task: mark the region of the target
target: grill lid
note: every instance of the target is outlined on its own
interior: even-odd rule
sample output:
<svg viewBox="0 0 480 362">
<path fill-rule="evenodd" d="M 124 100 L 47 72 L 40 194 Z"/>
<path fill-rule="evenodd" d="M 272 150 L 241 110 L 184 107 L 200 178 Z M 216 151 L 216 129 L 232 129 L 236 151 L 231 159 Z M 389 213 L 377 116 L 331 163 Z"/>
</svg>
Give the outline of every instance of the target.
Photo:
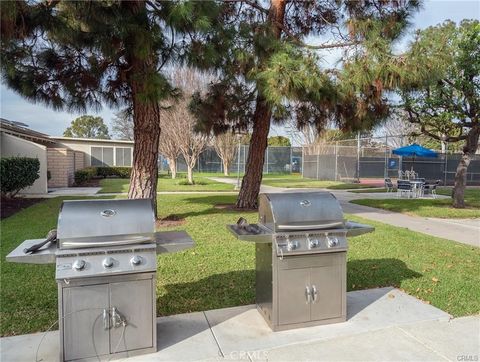
<svg viewBox="0 0 480 362">
<path fill-rule="evenodd" d="M 268 193 L 260 194 L 259 205 L 259 211 L 260 223 L 275 231 L 312 230 L 336 228 L 344 226 L 343 212 L 337 199 L 330 192 L 320 192 L 294 192 Z"/>
<path fill-rule="evenodd" d="M 99 200 L 63 201 L 59 215 L 57 229 L 57 235 L 59 247 L 65 249 L 70 248 L 93 247 L 101 247 L 132 244 L 146 242 L 153 240 L 155 224 L 153 205 L 150 199 L 136 199 L 106 200 Z"/>
</svg>

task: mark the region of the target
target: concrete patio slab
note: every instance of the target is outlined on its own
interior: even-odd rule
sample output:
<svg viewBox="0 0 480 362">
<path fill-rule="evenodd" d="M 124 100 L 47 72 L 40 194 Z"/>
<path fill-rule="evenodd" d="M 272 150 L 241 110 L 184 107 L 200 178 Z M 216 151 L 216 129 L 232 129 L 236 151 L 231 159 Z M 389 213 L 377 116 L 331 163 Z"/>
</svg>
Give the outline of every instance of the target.
<svg viewBox="0 0 480 362">
<path fill-rule="evenodd" d="M 59 334 L 57 330 L 45 333 L 39 333 L 0 338 L 0 361 L 17 362 L 53 361 L 59 361 Z"/>
<path fill-rule="evenodd" d="M 183 314 L 158 318 L 157 321 L 157 347 L 159 352 L 154 354 L 137 356 L 127 359 L 130 361 L 146 362 L 155 361 L 195 361 L 212 358 L 212 356 L 223 357 L 219 349 L 203 311 L 195 313 Z"/>
<path fill-rule="evenodd" d="M 445 358 L 414 339 L 407 336 L 395 327 L 385 329 L 351 336 L 335 338 L 335 341 L 330 340 L 324 341 L 303 343 L 292 346 L 283 347 L 271 350 L 251 353 L 252 361 L 365 361 L 445 361 Z"/>
<path fill-rule="evenodd" d="M 261 350 L 275 348 L 294 343 L 298 343 L 310 340 L 318 340 L 335 338 L 342 336 L 356 334 L 390 327 L 431 320 L 450 320 L 450 315 L 394 288 L 380 288 L 361 291 L 347 292 L 347 322 L 343 323 L 277 332 L 273 333 L 253 305 L 215 310 L 205 312 L 222 351 L 226 356 L 239 350 L 246 351 Z"/>
<path fill-rule="evenodd" d="M 477 356 L 477 361 L 480 360 L 480 316 L 470 316 L 446 321 L 429 321 L 407 326 L 403 326 L 399 327 L 403 332 L 444 356 L 451 361 L 475 361 L 474 357 Z"/>
<path fill-rule="evenodd" d="M 128 361 L 172 361 L 265 360 L 347 360 L 435 360 L 444 355 L 454 355 L 457 350 L 441 350 L 453 344 L 449 340 L 458 337 L 463 341 L 457 345 L 459 350 L 464 349 L 467 354 L 474 352 L 478 345 L 472 339 L 476 332 L 475 322 L 479 323 L 480 318 L 461 319 L 456 323 L 448 324 L 450 317 L 447 313 L 420 301 L 395 288 L 380 288 L 347 293 L 348 311 L 348 321 L 344 323 L 278 332 L 272 332 L 252 305 L 157 318 L 157 333 L 158 353 L 128 358 Z M 37 360 L 48 361 L 58 361 L 58 331 L 19 336 L 0 338 L 0 356 L 2 361 L 35 361 L 35 353 L 43 337 Z"/>
</svg>

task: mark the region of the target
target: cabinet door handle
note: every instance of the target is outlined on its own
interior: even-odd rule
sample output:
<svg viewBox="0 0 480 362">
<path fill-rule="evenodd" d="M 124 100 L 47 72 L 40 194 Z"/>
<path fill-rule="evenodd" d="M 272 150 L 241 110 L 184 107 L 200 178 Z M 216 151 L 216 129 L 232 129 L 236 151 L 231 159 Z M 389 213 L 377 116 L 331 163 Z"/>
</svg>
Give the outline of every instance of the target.
<svg viewBox="0 0 480 362">
<path fill-rule="evenodd" d="M 312 299 L 312 303 L 315 303 L 317 300 L 317 289 L 315 285 L 312 285 L 311 293 Z"/>
<path fill-rule="evenodd" d="M 306 300 L 306 304 L 309 304 L 311 301 L 311 292 L 309 286 L 306 286 L 305 291 Z"/>
<path fill-rule="evenodd" d="M 110 316 L 108 310 L 109 309 L 103 309 L 103 324 L 104 330 L 109 330 L 110 328 Z"/>
</svg>

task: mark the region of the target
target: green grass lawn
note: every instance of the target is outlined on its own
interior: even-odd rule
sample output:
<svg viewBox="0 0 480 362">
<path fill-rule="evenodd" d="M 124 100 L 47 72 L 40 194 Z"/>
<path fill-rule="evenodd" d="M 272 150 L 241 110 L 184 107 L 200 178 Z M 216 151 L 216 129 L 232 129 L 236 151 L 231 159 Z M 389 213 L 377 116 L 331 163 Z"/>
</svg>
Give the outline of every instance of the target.
<svg viewBox="0 0 480 362">
<path fill-rule="evenodd" d="M 387 189 L 385 188 L 374 188 L 372 189 L 365 189 L 349 190 L 349 192 L 354 193 L 382 193 L 387 192 Z M 394 193 L 393 195 L 395 195 Z"/>
<path fill-rule="evenodd" d="M 353 183 L 340 183 L 340 184 L 327 187 L 328 189 L 339 190 L 347 190 L 358 189 L 366 192 L 370 192 L 367 190 L 363 190 L 366 189 L 371 189 L 376 187 L 377 186 L 367 184 Z"/>
<path fill-rule="evenodd" d="M 453 208 L 451 199 L 417 199 L 393 198 L 395 194 L 392 194 L 392 199 L 361 199 L 351 201 L 352 203 L 379 208 L 411 215 L 425 217 L 450 218 L 480 218 L 480 189 L 476 188 L 471 188 L 466 190 L 465 197 L 467 208 L 463 209 L 459 209 Z M 438 194 L 451 195 L 451 188 L 440 188 Z"/>
<path fill-rule="evenodd" d="M 375 186 L 365 184 L 351 183 L 345 183 L 337 181 L 319 180 L 303 178 L 302 179 L 300 175 L 292 177 L 290 174 L 282 178 L 265 178 L 265 174 L 262 183 L 264 185 L 287 188 L 325 188 L 335 190 L 362 189 L 371 188 Z"/>
<path fill-rule="evenodd" d="M 196 242 L 195 248 L 178 253 L 158 256 L 157 300 L 157 315 L 164 315 L 212 309 L 254 303 L 255 268 L 254 245 L 234 239 L 225 228 L 225 224 L 234 223 L 241 214 L 251 221 L 258 219 L 255 212 L 241 213 L 214 208 L 215 203 L 234 203 L 235 195 L 160 195 L 158 204 L 160 217 L 175 214 L 186 219 L 186 223 L 178 228 L 187 230 Z M 393 285 L 456 316 L 470 315 L 480 312 L 480 274 L 477 269 L 480 264 L 480 249 L 379 223 L 346 216 L 352 219 L 375 225 L 377 232 L 350 239 L 348 255 L 348 291 Z M 44 201 L 1 221 L 1 307 L 0 332 L 2 336 L 42 331 L 57 319 L 57 294 L 53 265 L 32 265 L 7 263 L 4 256 L 26 238 L 41 238 L 56 225 L 58 212 L 62 199 L 56 198 Z"/>
<path fill-rule="evenodd" d="M 200 191 L 234 191 L 234 185 L 214 181 L 208 178 L 206 174 L 194 175 L 194 185 L 189 185 L 186 180 L 186 174 L 177 174 L 177 179 L 171 179 L 171 177 L 165 174 L 160 175 L 158 179 L 157 191 L 189 191 L 193 192 Z M 117 193 L 128 192 L 129 186 L 129 179 L 108 178 L 100 180 L 101 191 L 100 189 L 100 193 Z"/>
</svg>

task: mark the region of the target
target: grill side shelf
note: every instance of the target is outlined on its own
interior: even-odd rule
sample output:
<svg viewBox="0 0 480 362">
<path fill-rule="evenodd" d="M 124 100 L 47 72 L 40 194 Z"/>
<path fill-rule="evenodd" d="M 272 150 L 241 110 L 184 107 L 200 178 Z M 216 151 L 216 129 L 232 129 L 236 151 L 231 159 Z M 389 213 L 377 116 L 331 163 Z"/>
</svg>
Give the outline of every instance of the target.
<svg viewBox="0 0 480 362">
<path fill-rule="evenodd" d="M 345 229 L 347 230 L 347 237 L 352 237 L 361 235 L 375 231 L 375 228 L 372 226 L 355 222 L 351 221 L 347 221 L 345 225 Z"/>
<path fill-rule="evenodd" d="M 228 231 L 229 231 L 239 240 L 250 242 L 259 243 L 271 243 L 273 234 L 270 230 L 266 228 L 259 224 L 249 224 L 254 227 L 258 230 L 258 233 L 251 233 L 236 224 L 231 224 L 226 226 Z"/>
<path fill-rule="evenodd" d="M 156 248 L 157 254 L 166 253 L 172 253 L 182 251 L 194 247 L 195 243 L 188 233 L 184 231 L 165 231 L 161 232 L 156 232 L 155 235 Z"/>
<path fill-rule="evenodd" d="M 18 263 L 41 264 L 55 264 L 57 245 L 54 243 L 49 243 L 44 246 L 32 254 L 25 254 L 24 250 L 28 248 L 45 240 L 46 239 L 29 239 L 24 241 L 11 252 L 6 256 L 6 261 L 11 262 Z"/>
</svg>

